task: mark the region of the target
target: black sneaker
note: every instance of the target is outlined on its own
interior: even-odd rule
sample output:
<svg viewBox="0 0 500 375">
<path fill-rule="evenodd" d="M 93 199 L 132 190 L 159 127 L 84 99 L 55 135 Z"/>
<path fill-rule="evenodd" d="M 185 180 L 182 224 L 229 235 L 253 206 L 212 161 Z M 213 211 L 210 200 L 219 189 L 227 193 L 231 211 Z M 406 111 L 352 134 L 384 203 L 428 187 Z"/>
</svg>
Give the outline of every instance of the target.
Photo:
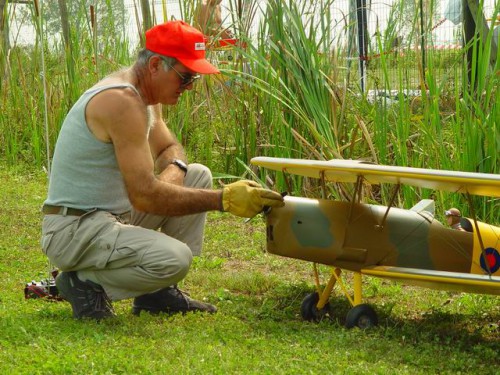
<svg viewBox="0 0 500 375">
<path fill-rule="evenodd" d="M 150 294 L 146 294 L 135 298 L 133 303 L 132 312 L 135 315 L 139 315 L 141 311 L 146 311 L 152 314 L 166 313 L 171 314 L 180 313 L 184 313 L 192 311 L 215 313 L 218 309 L 213 305 L 192 299 L 180 290 L 174 285 Z"/>
<path fill-rule="evenodd" d="M 71 304 L 73 312 L 73 317 L 77 319 L 86 318 L 90 318 L 98 320 L 109 317 L 115 316 L 115 314 L 109 298 L 101 286 L 91 281 L 82 281 L 77 277 L 76 272 L 60 272 L 56 279 L 56 285 L 59 291 L 60 296 Z"/>
</svg>

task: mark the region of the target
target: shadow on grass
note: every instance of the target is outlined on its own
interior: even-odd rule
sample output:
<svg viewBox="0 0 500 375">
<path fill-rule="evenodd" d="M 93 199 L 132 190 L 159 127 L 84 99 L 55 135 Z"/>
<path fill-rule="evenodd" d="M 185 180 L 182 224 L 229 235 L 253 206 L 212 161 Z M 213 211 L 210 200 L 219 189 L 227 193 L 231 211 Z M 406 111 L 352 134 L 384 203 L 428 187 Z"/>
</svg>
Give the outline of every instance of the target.
<svg viewBox="0 0 500 375">
<path fill-rule="evenodd" d="M 394 310 L 394 304 L 372 305 L 378 316 L 379 326 L 366 333 L 378 335 L 387 339 L 403 339 L 415 345 L 425 343 L 436 345 L 453 345 L 457 349 L 467 352 L 472 352 L 471 348 L 478 344 L 485 346 L 497 351 L 500 344 L 500 315 L 496 312 L 485 311 L 481 314 L 448 312 L 436 307 L 426 311 L 419 311 L 417 307 L 412 311 L 398 315 Z M 303 282 L 298 284 L 284 284 L 267 293 L 259 313 L 259 317 L 276 321 L 301 320 L 301 304 L 303 299 L 315 290 L 308 284 Z M 345 319 L 351 307 L 347 299 L 342 296 L 333 296 L 329 301 L 328 315 L 324 317 L 321 323 L 331 322 L 333 328 L 344 329 Z"/>
<path fill-rule="evenodd" d="M 416 348 L 423 347 L 434 347 L 474 356 L 486 352 L 497 353 L 500 346 L 499 314 L 486 311 L 482 314 L 460 313 L 444 311 L 445 307 L 423 311 L 413 307 L 398 313 L 392 304 L 372 305 L 378 314 L 379 326 L 363 332 L 356 328 L 348 331 L 344 326 L 345 318 L 351 307 L 345 297 L 335 296 L 329 300 L 329 314 L 319 323 L 304 322 L 300 313 L 302 300 L 315 289 L 305 282 L 283 282 L 259 295 L 240 294 L 227 291 L 224 299 L 219 301 L 219 313 L 212 316 L 196 314 L 187 316 L 170 316 L 166 315 L 154 316 L 143 314 L 139 317 L 132 316 L 130 312 L 130 301 L 121 301 L 114 304 L 117 312 L 116 318 L 100 322 L 74 320 L 71 315 L 71 307 L 65 302 L 26 301 L 31 305 L 31 316 L 26 316 L 13 313 L 4 322 L 11 332 L 20 332 L 16 327 L 24 327 L 29 336 L 57 337 L 59 335 L 97 337 L 97 340 L 130 339 L 145 337 L 162 337 L 167 332 L 179 334 L 209 326 L 224 336 L 229 332 L 231 337 L 237 337 L 250 326 L 254 335 L 259 336 L 258 332 L 271 336 L 289 337 L 291 339 L 309 342 L 313 347 L 319 331 L 323 340 L 325 335 L 337 338 L 341 336 L 349 337 L 352 342 L 364 337 L 371 342 L 384 341 L 386 345 L 409 345 Z M 241 328 L 234 329 L 234 324 Z"/>
</svg>

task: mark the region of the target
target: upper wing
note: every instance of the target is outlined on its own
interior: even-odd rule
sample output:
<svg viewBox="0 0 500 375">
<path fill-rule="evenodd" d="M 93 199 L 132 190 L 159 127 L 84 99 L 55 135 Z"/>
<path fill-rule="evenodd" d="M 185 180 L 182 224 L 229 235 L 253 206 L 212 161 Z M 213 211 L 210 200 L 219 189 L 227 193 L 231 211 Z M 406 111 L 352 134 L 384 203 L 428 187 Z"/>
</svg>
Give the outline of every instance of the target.
<svg viewBox="0 0 500 375">
<path fill-rule="evenodd" d="M 500 175 L 479 173 L 429 169 L 379 165 L 360 161 L 337 159 L 325 161 L 264 157 L 256 157 L 251 160 L 252 164 L 287 173 L 316 178 L 323 178 L 335 182 L 356 182 L 358 176 L 363 176 L 366 181 L 371 184 L 388 183 L 409 185 L 424 188 L 494 197 L 500 197 Z"/>
<path fill-rule="evenodd" d="M 400 281 L 407 284 L 411 284 L 435 289 L 460 291 L 472 293 L 500 295 L 500 277 L 485 275 L 472 274 L 429 270 L 409 268 L 380 266 L 375 266 L 366 268 L 361 270 L 362 274 Z"/>
</svg>

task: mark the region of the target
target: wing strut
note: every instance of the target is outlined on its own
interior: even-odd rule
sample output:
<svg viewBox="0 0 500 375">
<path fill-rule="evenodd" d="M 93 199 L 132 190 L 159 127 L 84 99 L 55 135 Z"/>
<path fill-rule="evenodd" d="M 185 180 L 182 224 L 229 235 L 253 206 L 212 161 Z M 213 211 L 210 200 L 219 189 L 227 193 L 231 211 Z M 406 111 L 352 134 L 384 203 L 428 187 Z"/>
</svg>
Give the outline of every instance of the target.
<svg viewBox="0 0 500 375">
<path fill-rule="evenodd" d="M 355 204 L 355 203 L 359 203 L 361 199 L 361 194 L 362 184 L 364 177 L 363 175 L 358 175 L 357 178 L 355 189 L 350 203 L 350 209 L 348 218 L 348 222 L 350 222 L 352 215 L 352 211 Z"/>
<path fill-rule="evenodd" d="M 364 179 L 364 175 L 360 175 L 357 177 L 355 194 L 353 198 L 353 203 L 359 203 L 361 200 L 362 188 L 362 184 Z"/>
<path fill-rule="evenodd" d="M 322 192 L 322 196 L 324 200 L 325 199 L 327 198 L 326 188 L 325 179 L 325 172 L 323 169 L 320 173 L 320 180 Z"/>
<path fill-rule="evenodd" d="M 487 273 L 491 276 L 492 274 L 488 260 L 488 259 L 485 252 L 484 244 L 482 238 L 477 221 L 477 220 L 473 204 L 472 203 L 472 198 L 469 192 L 466 193 L 470 211 L 474 222 L 475 229 L 480 246 L 485 266 L 486 264 Z"/>
<path fill-rule="evenodd" d="M 287 172 L 286 168 L 283 168 L 281 172 L 283 173 L 283 175 L 285 182 L 286 183 L 289 194 L 292 194 L 293 191 L 292 188 L 290 181 L 290 178 L 288 177 L 289 173 Z"/>
<path fill-rule="evenodd" d="M 401 185 L 400 184 L 396 184 L 393 191 L 389 204 L 383 218 L 381 223 L 378 227 L 378 229 L 383 229 L 385 225 L 386 219 L 390 210 L 393 205 L 400 190 Z"/>
</svg>

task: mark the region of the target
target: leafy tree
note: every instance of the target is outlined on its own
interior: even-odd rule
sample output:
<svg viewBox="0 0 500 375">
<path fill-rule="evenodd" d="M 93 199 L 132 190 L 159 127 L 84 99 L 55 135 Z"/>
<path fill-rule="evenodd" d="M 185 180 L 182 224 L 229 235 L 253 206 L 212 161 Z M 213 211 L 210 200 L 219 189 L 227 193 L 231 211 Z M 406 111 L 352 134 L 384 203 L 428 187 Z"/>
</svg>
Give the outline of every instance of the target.
<svg viewBox="0 0 500 375">
<path fill-rule="evenodd" d="M 59 0 L 57 1 L 44 1 L 42 11 L 45 33 L 50 38 L 60 35 L 62 30 L 66 44 L 69 41 L 70 35 L 87 35 L 95 32 L 98 40 L 104 36 L 123 34 L 127 23 L 127 13 L 125 9 L 124 0 L 83 0 L 75 1 Z M 27 12 L 27 9 L 20 9 L 21 12 Z M 0 7 L 2 2 L 5 2 L 5 0 L 0 0 Z"/>
</svg>

